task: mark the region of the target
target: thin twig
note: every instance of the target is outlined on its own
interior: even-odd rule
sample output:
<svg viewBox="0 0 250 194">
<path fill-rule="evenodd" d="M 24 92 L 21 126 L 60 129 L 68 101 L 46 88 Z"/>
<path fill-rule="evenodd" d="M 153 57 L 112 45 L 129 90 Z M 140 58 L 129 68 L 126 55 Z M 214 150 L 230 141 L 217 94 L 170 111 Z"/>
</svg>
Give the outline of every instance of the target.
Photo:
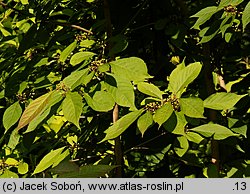
<svg viewBox="0 0 250 194">
<path fill-rule="evenodd" d="M 123 167 L 123 153 L 121 140 L 119 136 L 114 139 L 115 140 L 114 151 L 115 155 L 115 159 L 116 165 L 118 165 L 117 169 L 116 167 L 115 176 L 117 178 L 121 178 L 123 173 L 122 165 Z M 108 0 L 104 0 L 104 14 L 106 22 L 107 39 L 110 39 L 112 36 L 112 26 L 110 13 L 110 9 Z M 115 104 L 115 106 L 113 110 L 113 123 L 115 123 L 119 118 L 119 109 L 118 104 Z M 111 43 L 108 40 L 107 45 L 107 49 L 109 52 L 112 47 Z M 114 60 L 116 56 L 112 55 L 110 60 Z"/>
<path fill-rule="evenodd" d="M 125 151 L 124 150 L 124 154 L 125 154 L 134 149 L 137 147 L 140 147 L 146 144 L 151 142 L 160 137 L 167 134 L 168 133 L 164 132 L 160 134 L 144 142 L 132 147 L 132 148 L 129 149 Z"/>
<path fill-rule="evenodd" d="M 76 29 L 83 31 L 89 34 L 93 34 L 93 32 L 87 29 L 80 26 L 74 24 L 66 23 L 55 21 L 46 21 L 49 22 L 53 22 L 55 24 L 65 26 L 69 26 Z"/>
<path fill-rule="evenodd" d="M 135 14 L 130 20 L 127 24 L 123 29 L 121 32 L 121 34 L 123 34 L 127 31 L 126 30 L 131 24 L 140 13 L 143 9 L 146 4 L 147 4 L 148 0 L 145 0 L 139 9 Z"/>
</svg>

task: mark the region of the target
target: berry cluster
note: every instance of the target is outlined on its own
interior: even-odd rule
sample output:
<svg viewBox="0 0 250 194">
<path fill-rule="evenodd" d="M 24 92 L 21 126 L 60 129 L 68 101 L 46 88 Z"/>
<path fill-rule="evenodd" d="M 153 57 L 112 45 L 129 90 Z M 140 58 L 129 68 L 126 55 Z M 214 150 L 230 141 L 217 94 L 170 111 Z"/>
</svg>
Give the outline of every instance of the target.
<svg viewBox="0 0 250 194">
<path fill-rule="evenodd" d="M 171 105 L 172 105 L 174 110 L 178 112 L 180 112 L 180 106 L 179 99 L 174 97 L 175 98 L 171 99 Z"/>
<path fill-rule="evenodd" d="M 23 104 L 27 102 L 28 98 L 34 98 L 35 93 L 33 92 L 32 92 L 28 94 L 27 95 L 24 91 L 24 93 L 20 93 L 16 94 L 16 96 L 18 100 L 21 104 Z"/>
<path fill-rule="evenodd" d="M 224 7 L 224 10 L 228 16 L 229 14 L 234 15 L 238 14 L 239 15 L 243 13 L 241 12 L 240 12 L 236 9 L 238 8 L 232 5 L 229 5 Z"/>
<path fill-rule="evenodd" d="M 61 83 L 60 83 L 56 85 L 56 89 L 57 91 L 61 91 L 63 96 L 65 96 L 68 91 L 70 91 L 70 88 L 66 86 L 62 81 Z"/>
<path fill-rule="evenodd" d="M 92 61 L 90 65 L 90 71 L 98 72 L 96 71 L 98 71 L 98 67 L 103 64 L 107 62 L 105 59 L 101 59 L 101 60 Z"/>
<path fill-rule="evenodd" d="M 161 104 L 158 102 L 150 102 L 152 103 L 148 103 L 144 108 L 145 110 L 155 113 L 155 111 L 161 107 Z"/>
<path fill-rule="evenodd" d="M 79 42 L 88 38 L 88 34 L 85 32 L 81 34 L 76 34 L 75 37 L 76 40 L 79 41 Z"/>
</svg>

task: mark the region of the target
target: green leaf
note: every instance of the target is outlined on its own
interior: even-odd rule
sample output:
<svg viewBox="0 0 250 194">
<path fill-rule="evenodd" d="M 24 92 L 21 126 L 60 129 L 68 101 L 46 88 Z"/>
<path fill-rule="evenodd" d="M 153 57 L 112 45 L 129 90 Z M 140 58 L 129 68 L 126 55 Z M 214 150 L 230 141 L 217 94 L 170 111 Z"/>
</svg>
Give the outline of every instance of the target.
<svg viewBox="0 0 250 194">
<path fill-rule="evenodd" d="M 82 112 L 83 105 L 82 98 L 77 92 L 69 92 L 66 94 L 66 98 L 64 99 L 62 103 L 62 107 L 63 113 L 66 119 L 70 122 L 71 122 L 79 128 L 80 128 L 79 123 L 80 116 Z"/>
<path fill-rule="evenodd" d="M 154 115 L 153 116 L 153 120 L 157 123 L 159 124 L 159 129 L 161 125 L 169 119 L 173 112 L 173 108 L 170 103 L 165 103 L 167 104 L 164 104 L 161 108 L 157 109 Z"/>
<path fill-rule="evenodd" d="M 220 20 L 216 20 L 216 21 L 212 23 L 212 25 L 201 30 L 199 34 L 202 38 L 200 42 L 197 44 L 200 44 L 208 42 L 214 38 L 219 32 L 220 30 L 220 26 L 221 22 Z"/>
<path fill-rule="evenodd" d="M 96 55 L 95 53 L 87 51 L 83 52 L 80 52 L 76 53 L 71 57 L 70 62 L 71 65 L 74 66 L 79 64 L 85 60 L 92 58 L 95 54 Z"/>
<path fill-rule="evenodd" d="M 139 82 L 137 86 L 138 90 L 143 93 L 148 95 L 154 97 L 161 99 L 162 99 L 162 94 L 163 96 L 164 92 L 160 91 L 160 89 L 156 86 L 153 84 L 143 82 Z"/>
<path fill-rule="evenodd" d="M 178 75 L 175 74 L 177 73 L 171 73 L 169 79 L 169 90 L 175 94 L 180 93 L 179 97 L 184 91 L 185 87 L 187 87 L 190 83 L 194 81 L 199 74 L 201 70 L 202 66 L 200 62 L 196 62 L 189 65 L 179 71 Z"/>
<path fill-rule="evenodd" d="M 64 49 L 60 55 L 59 61 L 64 63 L 69 55 L 71 54 L 76 47 L 77 46 L 77 42 L 75 41 L 72 43 Z"/>
<path fill-rule="evenodd" d="M 28 106 L 24 111 L 19 121 L 17 129 L 18 130 L 24 127 L 28 124 L 37 116 L 41 114 L 48 105 L 48 103 L 53 93 L 53 91 L 48 93 L 47 93 L 43 95 L 31 102 Z"/>
<path fill-rule="evenodd" d="M 229 43 L 233 35 L 234 34 L 230 32 L 226 32 L 228 33 L 225 33 L 225 40 L 228 44 Z"/>
<path fill-rule="evenodd" d="M 91 79 L 85 79 L 88 78 L 89 69 L 82 69 L 84 70 L 76 71 L 72 72 L 69 76 L 65 77 L 63 81 L 62 82 L 68 87 L 72 90 L 73 90 L 78 86 L 82 84 L 86 85 L 90 80 Z"/>
<path fill-rule="evenodd" d="M 185 128 L 187 124 L 186 118 L 185 117 L 183 113 L 181 112 L 176 112 L 175 110 L 174 114 L 176 115 L 177 122 L 175 127 L 173 131 L 170 132 L 174 134 L 185 135 L 186 131 L 185 133 Z"/>
<path fill-rule="evenodd" d="M 45 155 L 36 167 L 32 175 L 39 173 L 45 170 L 51 166 L 55 163 L 56 163 L 58 158 L 62 152 L 65 148 L 65 146 L 60 148 L 59 148 L 55 150 L 50 151 L 47 155 Z"/>
<path fill-rule="evenodd" d="M 189 147 L 189 143 L 186 137 L 184 136 L 181 136 L 177 137 L 177 142 L 175 144 L 174 151 L 175 149 L 176 154 L 180 157 L 181 157 L 187 152 Z M 180 145 L 175 145 L 178 144 Z"/>
<path fill-rule="evenodd" d="M 5 29 L 5 28 L 1 26 L 3 24 L 0 23 L 0 30 L 2 34 L 2 35 L 6 37 L 7 36 L 11 36 L 11 33 Z"/>
<path fill-rule="evenodd" d="M 56 166 L 50 170 L 52 172 L 59 175 L 60 177 L 67 173 L 71 173 L 79 171 L 79 167 L 76 163 L 68 161 L 69 160 L 64 160 L 61 162 Z"/>
<path fill-rule="evenodd" d="M 56 169 L 56 171 L 59 175 L 60 178 L 96 178 L 101 177 L 108 173 L 112 170 L 118 166 L 102 165 L 86 165 L 74 170 L 70 170 L 64 167 L 64 169 Z"/>
<path fill-rule="evenodd" d="M 107 63 L 105 63 L 99 66 L 98 67 L 98 71 L 102 73 L 104 72 L 108 72 L 110 69 L 110 65 Z"/>
<path fill-rule="evenodd" d="M 39 115 L 32 120 L 29 124 L 27 130 L 23 133 L 28 133 L 35 130 L 38 126 L 40 124 L 45 120 L 51 111 L 51 107 L 60 102 L 63 98 L 59 91 L 54 91 L 48 103 L 48 105 L 46 109 Z"/>
<path fill-rule="evenodd" d="M 242 14 L 242 19 L 243 27 L 243 31 L 244 31 L 246 27 L 250 22 L 250 3 L 249 1 L 245 8 Z"/>
<path fill-rule="evenodd" d="M 29 1 L 27 0 L 20 0 L 23 5 L 25 5 L 29 4 Z"/>
<path fill-rule="evenodd" d="M 42 58 L 34 67 L 40 67 L 45 65 L 49 63 L 48 60 L 49 59 L 47 56 L 46 58 Z"/>
<path fill-rule="evenodd" d="M 190 17 L 198 17 L 198 19 L 194 25 L 193 24 L 192 28 L 197 29 L 199 30 L 201 25 L 203 24 L 211 18 L 213 14 L 215 14 L 217 11 L 217 7 L 215 6 L 209 6 L 211 7 L 207 7 L 201 10 L 195 14 Z"/>
<path fill-rule="evenodd" d="M 149 111 L 146 112 L 146 113 L 139 117 L 139 119 L 137 121 L 137 125 L 139 129 L 142 134 L 142 136 L 143 136 L 145 132 L 153 123 L 153 116 L 151 112 Z"/>
<path fill-rule="evenodd" d="M 22 109 L 19 103 L 20 102 L 16 102 L 13 104 L 5 110 L 3 117 L 3 125 L 5 129 L 5 134 L 8 130 L 8 129 L 16 123 L 20 117 L 22 113 Z"/>
<path fill-rule="evenodd" d="M 220 92 L 211 95 L 207 98 L 204 101 L 204 107 L 217 110 L 223 110 L 233 108 L 236 103 L 243 97 L 247 95 L 239 95 L 232 93 Z"/>
<path fill-rule="evenodd" d="M 217 124 L 206 124 L 199 126 L 188 130 L 193 131 L 194 131 L 206 137 L 212 137 L 212 135 L 215 140 L 221 140 L 231 136 L 237 136 L 239 135 L 235 134 L 229 129 L 221 125 Z"/>
<path fill-rule="evenodd" d="M 53 163 L 52 168 L 53 168 L 60 164 L 66 157 L 70 155 L 70 152 L 68 148 L 67 150 L 66 150 L 60 154 L 57 158 L 57 160 Z"/>
<path fill-rule="evenodd" d="M 138 109 L 135 107 L 134 100 L 135 102 L 134 88 L 130 81 L 119 77 L 111 74 L 108 74 L 111 76 L 107 76 L 106 83 L 105 81 L 105 86 L 107 90 L 112 96 L 115 101 L 118 105 L 126 107 L 130 107 L 130 110 L 134 111 Z"/>
<path fill-rule="evenodd" d="M 18 163 L 18 161 L 16 159 L 12 158 L 8 158 L 5 160 L 5 164 L 12 166 L 16 166 Z"/>
<path fill-rule="evenodd" d="M 198 134 L 197 133 L 188 131 L 185 136 L 186 136 L 189 141 L 199 144 L 204 138 L 202 137 Z"/>
<path fill-rule="evenodd" d="M 218 5 L 218 10 L 222 9 L 227 6 L 232 5 L 232 6 L 236 6 L 243 2 L 245 0 L 221 0 L 219 6 Z"/>
<path fill-rule="evenodd" d="M 128 41 L 127 41 L 125 36 L 120 34 L 117 35 L 112 37 L 107 41 L 110 42 L 112 46 L 109 52 L 110 57 L 111 56 L 115 54 L 123 51 L 127 48 L 128 44 Z"/>
<path fill-rule="evenodd" d="M 243 135 L 246 139 L 247 137 L 247 125 L 243 125 L 243 126 L 231 128 L 231 129 L 233 132 Z"/>
<path fill-rule="evenodd" d="M 14 150 L 17 145 L 19 142 L 20 137 L 21 137 L 18 132 L 17 128 L 13 130 L 10 136 L 9 141 L 7 146 L 11 149 Z"/>
<path fill-rule="evenodd" d="M 204 108 L 203 101 L 199 98 L 190 97 L 188 98 L 180 98 L 180 102 L 181 112 L 182 110 L 184 114 L 190 117 L 197 118 L 204 118 L 203 114 L 204 112 Z"/>
<path fill-rule="evenodd" d="M 23 162 L 21 162 L 20 164 L 19 162 L 18 169 L 18 173 L 21 174 L 26 174 L 28 171 L 29 167 L 27 163 Z"/>
<path fill-rule="evenodd" d="M 7 169 L 5 169 L 3 174 L 0 175 L 0 178 L 19 178 L 19 176 L 15 173 Z"/>
<path fill-rule="evenodd" d="M 128 114 L 122 117 L 105 131 L 106 135 L 104 139 L 100 142 L 103 142 L 107 140 L 116 138 L 117 137 L 125 131 L 139 116 L 143 113 L 144 109 L 141 109 L 136 111 L 128 113 Z"/>
<path fill-rule="evenodd" d="M 115 102 L 111 94 L 105 91 L 96 91 L 92 99 L 86 92 L 84 95 L 84 97 L 88 104 L 93 110 L 101 112 L 106 112 L 114 108 Z"/>
<path fill-rule="evenodd" d="M 92 46 L 95 42 L 94 40 L 84 39 L 86 40 L 82 40 L 80 43 L 80 46 L 83 47 L 87 48 L 91 48 Z"/>
<path fill-rule="evenodd" d="M 30 122 L 27 129 L 24 133 L 28 133 L 34 131 L 41 122 L 48 116 L 50 112 L 50 108 L 49 108 L 45 110 L 42 114 L 38 116 Z"/>
<path fill-rule="evenodd" d="M 227 119 L 228 121 L 228 127 L 231 128 L 240 120 L 238 119 L 228 117 Z"/>
<path fill-rule="evenodd" d="M 110 63 L 112 72 L 119 77 L 126 79 L 130 81 L 138 82 L 139 81 L 143 81 L 147 78 L 153 78 L 148 73 L 147 67 L 145 63 L 142 59 L 135 57 L 129 57 L 131 58 L 126 58 L 117 60 Z"/>
</svg>

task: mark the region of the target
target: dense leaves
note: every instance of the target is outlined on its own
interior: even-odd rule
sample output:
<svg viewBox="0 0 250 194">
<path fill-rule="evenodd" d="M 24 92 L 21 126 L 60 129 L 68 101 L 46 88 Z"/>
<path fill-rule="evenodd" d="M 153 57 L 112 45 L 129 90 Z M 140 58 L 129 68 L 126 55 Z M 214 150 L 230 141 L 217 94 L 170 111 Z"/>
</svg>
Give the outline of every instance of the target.
<svg viewBox="0 0 250 194">
<path fill-rule="evenodd" d="M 250 164 L 249 159 L 250 150 L 249 131 L 249 71 L 250 43 L 249 39 L 250 5 L 248 0 L 192 1 L 172 1 L 160 0 L 156 1 L 138 0 L 125 1 L 109 0 L 63 1 L 55 0 L 51 1 L 43 0 L 32 1 L 24 0 L 3 0 L 0 5 L 0 127 L 0 177 L 6 178 L 31 177 L 62 177 L 66 178 L 103 177 L 249 177 Z M 214 153 L 221 157 L 217 159 Z"/>
</svg>

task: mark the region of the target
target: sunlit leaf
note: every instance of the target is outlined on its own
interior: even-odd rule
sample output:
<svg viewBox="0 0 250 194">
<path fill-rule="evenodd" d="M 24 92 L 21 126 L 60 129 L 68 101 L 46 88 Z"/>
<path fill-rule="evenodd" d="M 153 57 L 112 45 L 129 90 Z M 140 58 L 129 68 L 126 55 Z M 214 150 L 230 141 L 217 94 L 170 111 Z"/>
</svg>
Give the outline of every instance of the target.
<svg viewBox="0 0 250 194">
<path fill-rule="evenodd" d="M 131 111 L 136 110 L 136 108 L 134 102 L 135 101 L 134 88 L 130 81 L 127 80 L 114 75 L 111 75 L 110 73 L 110 77 L 107 78 L 105 84 L 105 86 L 107 90 L 112 96 L 115 101 L 118 105 L 126 107 L 130 107 Z"/>
<path fill-rule="evenodd" d="M 80 128 L 79 123 L 80 116 L 82 112 L 83 103 L 82 101 L 82 97 L 76 92 L 69 92 L 66 94 L 66 98 L 65 98 L 62 103 L 62 107 L 63 113 L 66 119 L 70 122 L 71 122 L 79 128 Z"/>
<path fill-rule="evenodd" d="M 73 72 L 62 81 L 64 84 L 72 90 L 73 90 L 78 86 L 82 84 L 87 84 L 86 79 L 89 72 L 89 69 L 84 69 L 82 70 Z"/>
<path fill-rule="evenodd" d="M 215 6 L 209 6 L 211 7 L 207 7 L 201 10 L 197 13 L 191 16 L 192 17 L 198 17 L 198 19 L 195 24 L 194 24 L 192 28 L 196 29 L 200 29 L 200 26 L 210 19 L 211 18 L 213 14 L 217 12 L 217 7 Z"/>
<path fill-rule="evenodd" d="M 55 150 L 51 150 L 47 155 L 45 155 L 36 167 L 33 173 L 33 175 L 41 172 L 45 170 L 51 166 L 56 162 L 57 162 L 57 159 L 65 148 L 66 147 L 62 147 Z"/>
<path fill-rule="evenodd" d="M 59 93 L 61 92 L 53 92 L 53 93 L 48 103 L 48 105 L 46 109 L 39 115 L 32 120 L 29 124 L 27 130 L 23 133 L 27 133 L 35 130 L 47 117 L 50 113 L 51 111 L 51 107 L 52 107 L 56 104 L 60 102 L 63 98 L 61 94 Z"/>
<path fill-rule="evenodd" d="M 12 149 L 16 149 L 15 148 L 18 144 L 21 136 L 18 132 L 17 128 L 13 130 L 10 136 L 7 146 Z"/>
<path fill-rule="evenodd" d="M 29 166 L 27 163 L 23 162 L 22 162 L 18 164 L 18 173 L 21 174 L 26 174 L 28 172 Z"/>
<path fill-rule="evenodd" d="M 22 113 L 22 109 L 19 103 L 20 102 L 16 102 L 13 104 L 5 110 L 3 117 L 3 125 L 5 129 L 5 134 L 8 130 L 8 129 L 16 123 L 20 117 Z"/>
<path fill-rule="evenodd" d="M 182 157 L 187 151 L 189 147 L 189 143 L 186 137 L 184 136 L 181 136 L 177 137 L 177 143 L 176 141 L 174 149 L 176 154 L 180 157 Z"/>
<path fill-rule="evenodd" d="M 0 175 L 0 178 L 19 178 L 19 176 L 15 173 L 7 169 L 5 170 L 4 170 L 3 174 Z"/>
<path fill-rule="evenodd" d="M 151 112 L 149 111 L 148 111 L 141 116 L 139 118 L 137 121 L 137 125 L 142 135 L 143 136 L 145 132 L 153 123 L 153 116 Z"/>
<path fill-rule="evenodd" d="M 203 101 L 199 98 L 190 97 L 188 98 L 180 98 L 180 102 L 181 112 L 182 110 L 184 114 L 190 117 L 197 118 L 204 118 L 203 114 L 204 112 L 204 108 Z"/>
<path fill-rule="evenodd" d="M 198 134 L 194 132 L 188 131 L 185 136 L 186 136 L 189 141 L 199 144 L 204 138 L 202 137 Z"/>
<path fill-rule="evenodd" d="M 221 92 L 210 95 L 208 98 L 207 97 L 204 101 L 204 107 L 217 110 L 221 110 L 233 108 L 236 103 L 242 98 L 247 95 L 239 95 L 232 93 Z"/>
<path fill-rule="evenodd" d="M 160 91 L 160 89 L 156 86 L 154 84 L 142 82 L 139 82 L 137 86 L 138 90 L 143 93 L 153 97 L 158 97 L 156 98 L 162 99 L 162 94 L 163 96 L 164 92 Z"/>
<path fill-rule="evenodd" d="M 173 112 L 173 108 L 170 103 L 165 103 L 167 104 L 164 104 L 161 108 L 157 109 L 154 115 L 153 116 L 153 120 L 157 123 L 159 124 L 159 129 L 161 125 L 169 119 Z"/>
<path fill-rule="evenodd" d="M 135 82 L 139 81 L 143 81 L 147 78 L 153 78 L 148 73 L 147 67 L 145 63 L 142 59 L 135 57 L 129 57 L 131 58 L 126 58 L 117 60 L 110 63 L 112 72 L 119 77 L 126 79 L 130 81 L 134 81 Z"/>
<path fill-rule="evenodd" d="M 100 142 L 103 142 L 107 140 L 116 138 L 117 137 L 125 131 L 139 116 L 143 113 L 144 109 L 141 109 L 136 111 L 128 113 L 128 114 L 122 117 L 105 131 L 106 135 L 104 139 Z"/>
<path fill-rule="evenodd" d="M 101 112 L 106 112 L 110 110 L 114 107 L 115 103 L 115 102 L 111 94 L 107 92 L 103 91 L 96 91 L 92 99 L 87 93 L 84 94 L 84 98 L 85 98 L 89 106 L 94 110 Z"/>
<path fill-rule="evenodd" d="M 242 14 L 242 21 L 243 25 L 243 29 L 244 31 L 246 27 L 250 22 L 250 3 L 249 1 L 245 8 Z"/>
<path fill-rule="evenodd" d="M 87 51 L 83 51 L 85 52 L 79 52 L 73 55 L 70 60 L 70 64 L 73 66 L 74 66 L 79 64 L 85 60 L 92 58 L 95 54 L 96 55 L 95 53 Z"/>
<path fill-rule="evenodd" d="M 53 93 L 54 92 L 49 92 L 39 97 L 30 103 L 26 109 L 24 111 L 19 121 L 17 129 L 19 130 L 20 129 L 24 127 L 31 122 L 34 118 L 42 113 L 47 106 L 50 99 Z"/>
<path fill-rule="evenodd" d="M 218 4 L 218 9 L 221 9 L 227 6 L 231 6 L 229 5 L 233 6 L 236 6 L 244 1 L 245 0 L 221 0 L 219 6 Z"/>
<path fill-rule="evenodd" d="M 229 129 L 221 125 L 217 124 L 206 124 L 199 126 L 188 130 L 193 131 L 194 131 L 206 137 L 212 137 L 212 135 L 215 140 L 221 140 L 231 136 L 238 136 L 238 135 L 234 133 Z"/>
<path fill-rule="evenodd" d="M 184 90 L 190 83 L 194 81 L 199 74 L 200 72 L 202 67 L 201 63 L 197 62 L 189 65 L 182 69 L 178 72 L 178 75 L 175 74 L 177 73 L 171 73 L 169 79 L 169 90 L 175 94 L 180 93 L 179 97 L 184 91 Z"/>
<path fill-rule="evenodd" d="M 60 55 L 59 61 L 61 62 L 65 62 L 67 58 L 73 51 L 76 47 L 77 46 L 77 42 L 75 41 L 72 43 L 64 49 Z"/>
</svg>

